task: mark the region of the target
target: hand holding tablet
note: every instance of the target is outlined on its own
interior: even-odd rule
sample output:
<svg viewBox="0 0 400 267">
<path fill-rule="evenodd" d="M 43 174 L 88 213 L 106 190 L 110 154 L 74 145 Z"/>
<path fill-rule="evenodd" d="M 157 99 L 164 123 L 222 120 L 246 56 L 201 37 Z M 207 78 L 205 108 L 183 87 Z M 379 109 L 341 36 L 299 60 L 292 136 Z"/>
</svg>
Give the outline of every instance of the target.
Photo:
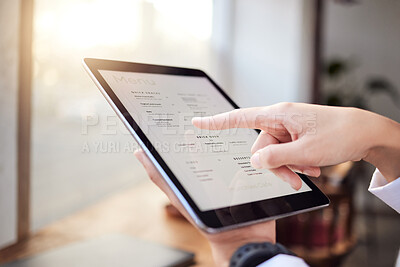
<svg viewBox="0 0 400 267">
<path fill-rule="evenodd" d="M 232 127 L 207 130 L 194 127 L 191 122 L 193 117 L 205 117 L 238 109 L 237 105 L 203 72 L 199 70 L 125 62 L 94 59 L 85 59 L 83 64 L 111 106 L 120 118 L 181 204 L 194 223 L 204 231 L 215 233 L 303 212 L 327 206 L 329 201 L 326 197 L 305 175 L 292 172 L 292 170 L 299 170 L 313 174 L 318 174 L 318 168 L 299 165 L 269 169 L 256 169 L 250 163 L 252 146 L 255 142 L 257 147 L 272 146 L 264 128 L 257 127 L 257 121 L 247 120 L 249 127 L 243 127 L 239 119 L 234 119 L 235 126 L 243 129 L 228 129 Z M 295 189 L 274 174 L 282 175 L 284 171 L 291 174 L 292 180 L 296 182 Z M 265 131 L 261 136 L 256 130 L 244 128 L 259 128 Z M 285 135 L 278 142 L 287 142 L 286 138 L 293 136 Z M 282 129 L 277 127 L 276 138 Z"/>
<path fill-rule="evenodd" d="M 385 178 L 390 182 L 400 176 L 400 168 L 396 167 L 400 157 L 400 147 L 398 142 L 400 131 L 399 124 L 373 113 L 353 108 L 335 108 L 317 105 L 285 103 L 266 107 L 242 109 L 215 115 L 211 117 L 193 118 L 192 122 L 197 127 L 207 129 L 219 130 L 225 128 L 245 127 L 263 129 L 252 149 L 252 162 L 255 154 L 260 153 L 259 158 L 258 168 L 272 168 L 277 176 L 286 176 L 286 170 L 290 170 L 290 177 L 298 177 L 291 171 L 295 165 L 297 170 L 301 169 L 319 174 L 319 166 L 323 166 L 346 161 L 363 159 L 369 161 L 386 173 Z M 273 242 L 275 238 L 274 224 L 270 221 L 235 230 L 213 235 L 206 235 L 213 250 L 216 263 L 220 266 L 226 266 L 231 254 L 246 242 L 250 243 L 263 242 Z M 142 151 L 134 153 L 145 167 L 153 181 L 165 192 L 180 211 L 188 217 L 178 201 L 174 201 L 175 197 Z M 296 157 L 305 149 L 309 149 L 309 157 Z M 281 166 L 292 166 L 288 169 L 284 169 L 282 175 Z M 293 145 L 293 139 L 299 143 L 292 146 L 285 145 Z M 383 151 L 377 153 L 376 147 Z M 241 238 L 248 241 L 240 242 Z M 276 147 L 270 150 L 272 144 Z M 375 125 L 374 130 L 369 126 Z M 378 160 L 382 157 L 386 160 Z"/>
</svg>

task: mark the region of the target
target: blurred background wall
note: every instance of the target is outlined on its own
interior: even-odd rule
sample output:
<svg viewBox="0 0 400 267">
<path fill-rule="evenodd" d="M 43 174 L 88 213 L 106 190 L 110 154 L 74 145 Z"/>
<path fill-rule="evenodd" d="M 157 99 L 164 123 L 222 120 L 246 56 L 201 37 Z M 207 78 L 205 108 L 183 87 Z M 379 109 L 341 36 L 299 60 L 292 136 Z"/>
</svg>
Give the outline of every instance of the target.
<svg viewBox="0 0 400 267">
<path fill-rule="evenodd" d="M 389 81 L 394 85 L 396 91 L 400 91 L 400 55 L 399 51 L 400 39 L 400 2 L 395 0 L 382 0 L 378 1 L 370 0 L 363 0 L 361 1 L 342 1 L 345 2 L 351 2 L 341 4 L 334 1 L 326 1 L 326 10 L 324 36 L 324 52 L 323 59 L 326 61 L 337 58 L 347 60 L 353 69 L 348 78 L 349 87 L 356 87 L 352 90 L 360 90 L 369 78 L 378 76 L 384 78 Z M 372 110 L 395 120 L 400 121 L 400 112 L 399 105 L 396 106 L 392 100 L 390 94 L 376 94 L 368 97 L 368 104 Z"/>
<path fill-rule="evenodd" d="M 232 52 L 232 71 L 231 75 L 232 81 L 232 93 L 234 98 L 238 100 L 240 106 L 262 106 L 284 101 L 310 101 L 311 83 L 312 42 L 313 36 L 313 1 L 292 1 L 288 0 L 280 1 L 253 1 L 251 6 L 248 1 L 237 0 L 235 4 L 233 25 Z"/>
<path fill-rule="evenodd" d="M 0 1 L 0 98 L 0 188 L 0 247 L 10 244 L 16 241 L 17 237 L 17 108 L 18 64 L 18 38 L 19 24 L 19 10 L 20 6 L 19 1 Z"/>
</svg>

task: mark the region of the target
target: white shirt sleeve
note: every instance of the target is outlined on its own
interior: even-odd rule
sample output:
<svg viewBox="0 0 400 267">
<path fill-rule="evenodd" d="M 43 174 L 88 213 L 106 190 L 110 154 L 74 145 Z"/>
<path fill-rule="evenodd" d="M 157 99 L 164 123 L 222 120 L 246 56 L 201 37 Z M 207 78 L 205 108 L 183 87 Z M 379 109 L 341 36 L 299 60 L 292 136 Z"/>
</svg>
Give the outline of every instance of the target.
<svg viewBox="0 0 400 267">
<path fill-rule="evenodd" d="M 373 194 L 379 198 L 388 205 L 399 213 L 400 213 L 400 178 L 397 179 L 389 183 L 380 172 L 377 168 L 372 177 L 368 190 Z"/>
<path fill-rule="evenodd" d="M 258 265 L 257 267 L 273 267 L 288 266 L 288 267 L 292 266 L 301 267 L 305 267 L 310 266 L 306 264 L 304 260 L 298 257 L 284 254 L 278 254 L 272 258 Z"/>
</svg>

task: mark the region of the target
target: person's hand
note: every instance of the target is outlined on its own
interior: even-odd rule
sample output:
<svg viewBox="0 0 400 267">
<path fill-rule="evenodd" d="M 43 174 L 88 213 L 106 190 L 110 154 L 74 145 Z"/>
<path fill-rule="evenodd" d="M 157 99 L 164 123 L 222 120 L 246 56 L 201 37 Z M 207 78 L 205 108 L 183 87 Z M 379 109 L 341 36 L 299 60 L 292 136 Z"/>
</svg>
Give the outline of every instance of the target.
<svg viewBox="0 0 400 267">
<path fill-rule="evenodd" d="M 310 176 L 320 176 L 320 171 L 319 167 L 332 165 L 348 161 L 357 161 L 363 159 L 377 167 L 389 182 L 400 176 L 400 125 L 389 119 L 374 113 L 354 108 L 344 108 L 296 103 L 280 103 L 272 106 L 239 109 L 209 117 L 198 118 L 192 118 L 193 125 L 201 129 L 220 130 L 234 128 L 247 128 L 260 129 L 261 132 L 252 148 L 252 156 L 251 160 L 253 167 L 258 168 L 269 169 L 282 179 L 290 183 L 292 187 L 298 190 L 301 186 L 301 181 L 294 171 L 303 173 Z"/>
<path fill-rule="evenodd" d="M 201 232 L 209 241 L 213 254 L 216 266 L 228 266 L 230 258 L 239 247 L 248 243 L 257 242 L 268 242 L 275 243 L 275 221 L 269 221 L 267 222 L 261 223 L 233 230 L 215 234 L 209 234 Z M 163 178 L 143 151 L 140 149 L 135 152 L 136 158 L 141 162 L 150 178 L 167 196 L 171 202 L 185 217 L 189 221 L 194 224 L 192 220 L 184 208 Z"/>
</svg>

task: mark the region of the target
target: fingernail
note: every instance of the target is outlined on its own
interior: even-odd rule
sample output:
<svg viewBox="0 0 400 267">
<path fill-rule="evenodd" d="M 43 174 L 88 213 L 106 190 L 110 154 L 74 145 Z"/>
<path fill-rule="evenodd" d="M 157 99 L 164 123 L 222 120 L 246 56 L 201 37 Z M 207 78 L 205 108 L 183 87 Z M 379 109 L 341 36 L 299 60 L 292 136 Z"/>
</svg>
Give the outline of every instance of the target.
<svg viewBox="0 0 400 267">
<path fill-rule="evenodd" d="M 259 153 L 255 153 L 251 158 L 251 163 L 253 167 L 257 169 L 261 168 Z"/>
<path fill-rule="evenodd" d="M 314 173 L 310 170 L 306 169 L 303 171 L 303 175 L 304 174 L 308 176 L 314 176 Z"/>
<path fill-rule="evenodd" d="M 299 190 L 301 186 L 299 187 L 296 182 L 295 180 L 291 179 L 290 179 L 289 183 L 292 188 L 297 191 Z"/>
<path fill-rule="evenodd" d="M 291 183 L 290 182 L 291 187 L 295 190 L 297 191 L 301 188 L 298 188 L 295 184 Z"/>
<path fill-rule="evenodd" d="M 200 122 L 202 118 L 200 117 L 193 117 L 191 121 L 192 124 L 199 123 L 200 123 Z"/>
</svg>

